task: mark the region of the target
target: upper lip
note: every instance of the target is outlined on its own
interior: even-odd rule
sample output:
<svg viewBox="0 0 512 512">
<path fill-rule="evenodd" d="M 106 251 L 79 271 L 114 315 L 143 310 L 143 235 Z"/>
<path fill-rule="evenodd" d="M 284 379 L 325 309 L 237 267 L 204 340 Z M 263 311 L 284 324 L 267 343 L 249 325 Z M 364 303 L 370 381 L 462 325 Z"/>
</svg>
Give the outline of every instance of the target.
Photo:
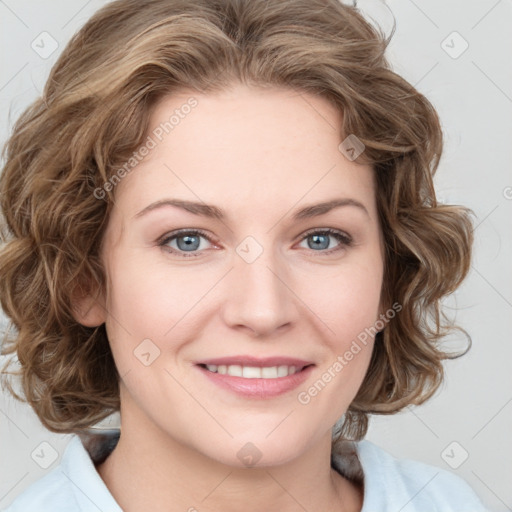
<svg viewBox="0 0 512 512">
<path fill-rule="evenodd" d="M 202 360 L 197 362 L 198 365 L 227 365 L 225 366 L 234 365 L 257 367 L 291 366 L 300 367 L 304 367 L 313 364 L 311 361 L 304 360 L 296 358 L 283 356 L 279 356 L 260 358 L 247 355 L 239 355 L 237 356 L 222 357 Z"/>
</svg>

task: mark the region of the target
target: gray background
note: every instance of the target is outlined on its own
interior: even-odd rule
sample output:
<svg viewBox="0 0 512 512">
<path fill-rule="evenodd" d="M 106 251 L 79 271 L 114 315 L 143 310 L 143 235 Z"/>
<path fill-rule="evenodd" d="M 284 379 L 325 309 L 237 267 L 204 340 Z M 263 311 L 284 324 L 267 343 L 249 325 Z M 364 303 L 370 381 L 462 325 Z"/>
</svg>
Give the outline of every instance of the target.
<svg viewBox="0 0 512 512">
<path fill-rule="evenodd" d="M 446 301 L 447 309 L 472 336 L 474 346 L 466 357 L 445 364 L 447 375 L 444 385 L 431 401 L 420 407 L 410 407 L 395 416 L 372 417 L 368 438 L 396 456 L 416 459 L 454 472 L 467 480 L 491 511 L 512 510 L 512 374 L 509 367 L 512 360 L 512 257 L 512 84 L 511 47 L 512 1 L 416 0 L 368 0 L 358 2 L 360 9 L 389 32 L 395 15 L 397 28 L 389 53 L 393 68 L 413 84 L 433 102 L 442 120 L 446 146 L 436 181 L 440 200 L 469 206 L 476 214 L 475 253 L 470 275 L 458 292 Z M 0 0 L 0 142 L 5 142 L 13 122 L 41 90 L 51 67 L 73 33 L 105 2 L 101 0 L 54 0 L 43 2 L 23 0 Z M 0 508 L 7 506 L 23 489 L 57 465 L 70 436 L 51 434 L 43 428 L 29 407 L 0 394 Z M 59 46 L 50 56 L 43 53 L 51 50 L 52 38 Z M 464 340 L 454 338 L 452 342 L 458 345 Z"/>
</svg>

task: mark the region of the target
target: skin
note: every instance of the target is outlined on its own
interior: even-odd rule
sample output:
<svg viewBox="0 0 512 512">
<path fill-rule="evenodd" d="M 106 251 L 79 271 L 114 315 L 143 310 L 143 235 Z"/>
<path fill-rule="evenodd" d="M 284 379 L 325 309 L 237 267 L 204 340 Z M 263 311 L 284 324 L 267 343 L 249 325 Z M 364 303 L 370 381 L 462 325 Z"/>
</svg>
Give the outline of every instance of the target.
<svg viewBox="0 0 512 512">
<path fill-rule="evenodd" d="M 96 469 L 122 508 L 127 511 L 157 510 L 244 511 L 362 510 L 362 490 L 330 467 L 331 429 L 355 397 L 368 367 L 374 342 L 373 338 L 308 404 L 301 404 L 296 395 L 312 386 L 361 333 L 379 318 L 384 255 L 376 204 L 373 168 L 346 159 L 340 151 L 342 114 L 323 98 L 282 88 L 257 88 L 238 84 L 220 93 L 179 92 L 162 99 L 153 112 L 149 133 L 193 96 L 199 103 L 116 187 L 116 202 L 103 240 L 102 251 L 109 292 L 98 300 L 86 297 L 79 304 L 81 324 L 92 326 L 105 322 L 120 379 L 122 439 L 109 458 Z M 284 395 L 265 399 L 244 398 L 214 385 L 193 364 L 202 359 L 242 354 L 259 357 L 290 356 L 312 361 L 315 367 L 305 383 Z M 137 217 L 137 213 L 155 201 L 170 197 L 213 204 L 225 210 L 228 217 L 222 221 L 193 214 L 169 205 Z M 291 220 L 296 209 L 336 198 L 352 198 L 365 207 L 345 206 L 311 219 Z M 212 241 L 202 238 L 195 257 L 183 250 L 183 237 L 160 246 L 158 242 L 164 235 L 183 228 L 205 230 Z M 320 249 L 305 232 L 330 228 L 349 234 L 353 241 L 349 246 L 330 235 Z M 144 339 L 150 339 L 161 353 L 148 367 L 133 354 Z M 236 252 L 249 235 L 264 251 L 250 264 Z M 255 465 L 247 468 L 236 453 L 250 441 L 262 455 Z M 256 244 L 244 247 L 254 254 Z"/>
</svg>

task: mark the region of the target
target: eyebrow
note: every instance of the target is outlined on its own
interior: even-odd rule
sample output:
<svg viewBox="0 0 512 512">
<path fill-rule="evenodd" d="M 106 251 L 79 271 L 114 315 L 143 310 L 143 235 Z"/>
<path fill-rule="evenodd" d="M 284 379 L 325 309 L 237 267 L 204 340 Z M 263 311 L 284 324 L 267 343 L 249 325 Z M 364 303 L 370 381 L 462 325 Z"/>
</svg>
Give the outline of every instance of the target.
<svg viewBox="0 0 512 512">
<path fill-rule="evenodd" d="M 221 220 L 225 220 L 227 217 L 226 213 L 219 207 L 201 202 L 169 198 L 156 201 L 147 206 L 137 213 L 133 218 L 138 218 L 150 212 L 163 207 L 174 206 L 196 215 Z M 295 212 L 292 218 L 295 221 L 319 216 L 327 213 L 336 208 L 348 206 L 356 207 L 363 211 L 369 216 L 368 209 L 360 202 L 351 198 L 339 198 L 315 204 L 309 205 Z"/>
</svg>

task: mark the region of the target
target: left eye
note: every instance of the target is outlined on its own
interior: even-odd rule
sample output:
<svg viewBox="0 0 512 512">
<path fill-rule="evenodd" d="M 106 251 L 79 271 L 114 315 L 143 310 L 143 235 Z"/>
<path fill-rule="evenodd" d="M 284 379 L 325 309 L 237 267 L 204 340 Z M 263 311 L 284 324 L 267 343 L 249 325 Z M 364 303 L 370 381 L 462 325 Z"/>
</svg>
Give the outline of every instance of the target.
<svg viewBox="0 0 512 512">
<path fill-rule="evenodd" d="M 168 235 L 158 244 L 173 253 L 177 253 L 184 257 L 199 256 L 198 252 L 205 247 L 201 247 L 201 239 L 205 239 L 210 243 L 212 243 L 211 239 L 205 232 L 197 230 L 192 230 L 186 231 L 185 230 Z M 340 250 L 347 246 L 351 245 L 352 241 L 351 237 L 344 233 L 329 228 L 324 230 L 318 230 L 309 232 L 302 237 L 301 241 L 311 239 L 307 246 L 315 252 L 319 252 L 327 254 Z M 335 238 L 339 243 L 333 248 L 329 248 L 330 244 L 330 238 Z M 191 253 L 187 255 L 183 253 Z M 321 248 L 321 251 L 316 250 Z M 175 243 L 177 245 L 170 245 Z"/>
<path fill-rule="evenodd" d="M 301 240 L 306 240 L 310 239 L 313 241 L 307 244 L 309 248 L 315 247 L 317 249 L 328 249 L 330 244 L 329 238 L 335 238 L 339 242 L 337 246 L 326 251 L 321 251 L 329 254 L 342 249 L 346 246 L 351 246 L 352 240 L 350 236 L 342 232 L 331 229 L 327 229 L 325 230 L 308 232 Z"/>
</svg>

